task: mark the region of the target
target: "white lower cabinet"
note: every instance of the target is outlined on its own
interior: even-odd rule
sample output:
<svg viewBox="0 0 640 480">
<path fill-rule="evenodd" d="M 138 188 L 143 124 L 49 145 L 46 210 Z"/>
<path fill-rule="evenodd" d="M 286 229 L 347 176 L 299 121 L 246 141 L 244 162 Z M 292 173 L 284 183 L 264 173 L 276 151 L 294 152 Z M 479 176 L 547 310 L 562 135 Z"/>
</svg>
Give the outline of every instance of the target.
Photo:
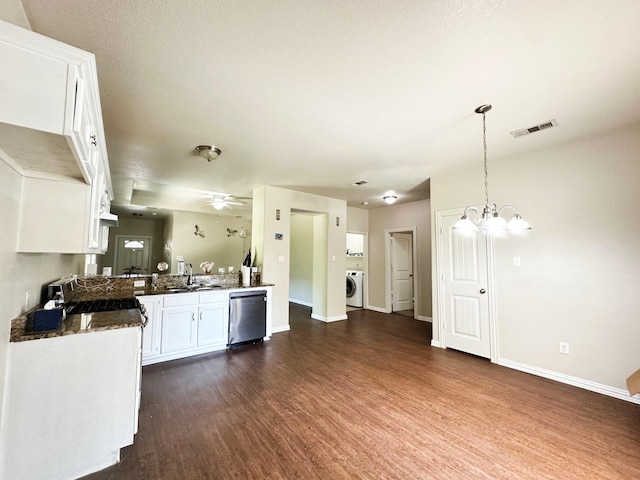
<svg viewBox="0 0 640 480">
<path fill-rule="evenodd" d="M 145 307 L 149 320 L 143 332 L 143 344 L 142 363 L 146 365 L 208 352 L 225 349 L 227 344 L 228 328 L 229 293 L 227 291 L 210 293 L 186 293 L 137 297 Z"/>
<path fill-rule="evenodd" d="M 146 325 L 143 329 L 142 342 L 142 355 L 143 363 L 149 359 L 159 355 L 159 342 L 160 324 L 156 317 L 160 309 L 160 305 L 161 297 L 157 296 L 140 296 L 138 299 L 144 308 L 147 319 Z"/>
<path fill-rule="evenodd" d="M 166 308 L 162 310 L 161 323 L 161 331 L 160 354 L 163 355 L 193 349 L 196 343 L 196 327 L 195 323 L 197 312 L 197 306 L 187 306 L 185 307 Z"/>
<path fill-rule="evenodd" d="M 216 292 L 214 293 L 200 293 L 198 296 L 198 320 L 197 347 L 226 347 L 227 343 L 228 335 L 229 305 L 229 293 Z"/>
</svg>

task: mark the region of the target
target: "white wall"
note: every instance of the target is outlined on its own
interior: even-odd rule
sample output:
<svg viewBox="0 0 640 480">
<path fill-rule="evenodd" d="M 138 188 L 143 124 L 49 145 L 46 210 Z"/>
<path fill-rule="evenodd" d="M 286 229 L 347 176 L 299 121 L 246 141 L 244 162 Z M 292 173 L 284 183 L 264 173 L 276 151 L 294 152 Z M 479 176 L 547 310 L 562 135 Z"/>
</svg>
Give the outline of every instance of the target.
<svg viewBox="0 0 640 480">
<path fill-rule="evenodd" d="M 347 207 L 347 232 L 365 233 L 369 231 L 369 211 L 364 209 L 357 208 L 351 207 Z"/>
<path fill-rule="evenodd" d="M 490 160 L 490 200 L 500 205 L 514 203 L 533 228 L 526 236 L 496 240 L 496 272 L 498 311 L 498 345 L 501 361 L 528 366 L 623 390 L 626 377 L 640 366 L 638 343 L 640 336 L 640 297 L 637 292 L 640 281 L 640 223 L 637 218 L 640 207 L 640 124 L 614 133 L 603 134 L 513 158 Z M 432 209 L 438 211 L 483 202 L 482 165 L 437 175 L 431 179 Z M 434 339 L 440 339 L 438 306 L 434 305 Z M 569 342 L 571 355 L 559 354 L 559 341 Z M 514 256 L 520 257 L 522 266 L 518 268 L 512 266 Z"/>
<path fill-rule="evenodd" d="M 24 11 L 21 1 L 17 0 L 3 0 L 0 4 L 0 19 L 14 24 L 27 29 L 32 30 Z"/>
<path fill-rule="evenodd" d="M 313 298 L 313 217 L 309 215 L 301 214 L 293 214 L 291 217 L 291 233 L 290 252 L 291 256 L 290 271 L 290 284 L 289 297 L 291 301 L 305 305 L 311 306 Z"/>
<path fill-rule="evenodd" d="M 417 300 L 419 317 L 428 318 L 432 316 L 431 269 L 431 216 L 430 202 L 429 199 L 374 209 L 369 211 L 369 249 L 368 256 L 369 304 L 373 307 L 383 310 L 391 307 L 386 305 L 385 288 L 385 277 L 388 273 L 385 267 L 385 231 L 400 228 L 416 228 L 417 262 L 418 289 L 414 294 Z"/>
<path fill-rule="evenodd" d="M 274 283 L 273 296 L 273 331 L 277 332 L 289 329 L 289 294 L 291 209 L 311 212 L 326 213 L 328 220 L 327 230 L 326 255 L 322 260 L 323 265 L 314 265 L 314 272 L 318 269 L 326 271 L 326 300 L 324 305 L 314 305 L 313 310 L 324 311 L 326 322 L 346 318 L 344 278 L 346 269 L 345 260 L 346 222 L 346 202 L 330 198 L 268 186 L 253 191 L 253 244 L 256 248 L 258 265 L 262 267 L 264 283 Z M 282 234 L 282 241 L 275 238 L 275 233 Z M 280 220 L 276 219 L 276 210 L 280 210 Z M 336 218 L 340 219 L 336 226 Z"/>
<path fill-rule="evenodd" d="M 174 212 L 173 217 L 172 244 L 171 272 L 177 273 L 177 255 L 183 256 L 185 261 L 192 264 L 194 273 L 203 273 L 199 266 L 203 261 L 211 261 L 215 263 L 214 272 L 219 268 L 227 268 L 232 265 L 237 273 L 251 245 L 250 232 L 251 234 L 250 220 L 234 218 L 236 216 L 180 212 Z M 204 238 L 194 234 L 196 225 L 205 232 Z M 240 229 L 244 226 L 248 235 L 245 239 L 239 236 Z M 228 236 L 226 228 L 239 231 L 235 236 Z"/>
</svg>

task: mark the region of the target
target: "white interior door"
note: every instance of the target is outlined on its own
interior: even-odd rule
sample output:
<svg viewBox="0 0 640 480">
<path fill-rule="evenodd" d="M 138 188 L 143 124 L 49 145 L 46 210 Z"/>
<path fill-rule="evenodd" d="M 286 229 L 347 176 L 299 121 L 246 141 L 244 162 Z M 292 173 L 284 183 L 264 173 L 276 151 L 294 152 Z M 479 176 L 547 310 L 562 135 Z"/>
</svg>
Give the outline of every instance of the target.
<svg viewBox="0 0 640 480">
<path fill-rule="evenodd" d="M 146 274 L 150 273 L 150 267 L 149 263 L 150 259 L 151 241 L 151 237 L 141 236 L 120 236 L 116 236 L 115 268 L 114 275 L 120 275 L 128 273 L 135 274 Z"/>
<path fill-rule="evenodd" d="M 413 239 L 411 234 L 403 233 L 391 233 L 391 258 L 392 280 L 392 311 L 408 310 L 413 309 L 413 260 L 412 256 L 413 248 Z"/>
<path fill-rule="evenodd" d="M 442 237 L 443 257 L 442 261 L 443 271 L 443 284 L 444 346 L 490 359 L 491 349 L 491 342 L 487 288 L 488 284 L 487 263 L 487 239 L 481 232 L 465 233 L 452 228 L 461 215 L 442 216 Z"/>
</svg>

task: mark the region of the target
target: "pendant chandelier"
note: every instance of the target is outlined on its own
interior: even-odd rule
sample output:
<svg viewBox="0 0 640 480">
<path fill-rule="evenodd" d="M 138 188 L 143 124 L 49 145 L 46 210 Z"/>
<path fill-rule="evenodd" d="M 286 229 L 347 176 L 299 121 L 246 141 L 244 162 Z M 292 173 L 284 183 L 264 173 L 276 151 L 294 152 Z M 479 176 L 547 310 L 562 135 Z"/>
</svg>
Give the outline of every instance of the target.
<svg viewBox="0 0 640 480">
<path fill-rule="evenodd" d="M 516 208 L 512 205 L 504 205 L 498 209 L 496 205 L 489 202 L 488 187 L 487 151 L 486 134 L 486 113 L 491 110 L 492 106 L 487 103 L 476 108 L 475 112 L 482 115 L 483 127 L 484 169 L 485 195 L 485 204 L 481 213 L 476 207 L 470 206 L 466 207 L 460 220 L 457 221 L 453 228 L 471 232 L 478 232 L 480 227 L 485 234 L 497 234 L 508 231 L 515 232 L 519 232 L 531 229 L 531 227 L 518 213 Z M 505 209 L 513 210 L 513 215 L 508 222 L 502 214 Z M 473 216 L 473 219 L 468 217 Z"/>
</svg>

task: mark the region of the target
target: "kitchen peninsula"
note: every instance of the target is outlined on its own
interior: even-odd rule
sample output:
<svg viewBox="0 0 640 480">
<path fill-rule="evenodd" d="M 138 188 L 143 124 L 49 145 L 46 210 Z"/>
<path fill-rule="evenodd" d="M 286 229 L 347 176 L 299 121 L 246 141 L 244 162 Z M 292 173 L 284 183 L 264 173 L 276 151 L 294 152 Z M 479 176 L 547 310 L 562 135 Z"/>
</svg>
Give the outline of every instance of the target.
<svg viewBox="0 0 640 480">
<path fill-rule="evenodd" d="M 121 448 L 131 444 L 137 431 L 141 384 L 141 365 L 226 349 L 229 317 L 229 296 L 235 292 L 258 290 L 266 292 L 267 338 L 271 335 L 271 285 L 240 286 L 237 275 L 196 275 L 194 285 L 187 285 L 187 276 L 161 275 L 155 285 L 151 285 L 152 277 L 106 277 L 90 276 L 77 278 L 69 303 L 136 297 L 144 307 L 146 321 L 137 308 L 85 314 L 69 314 L 59 329 L 51 332 L 30 332 L 26 330 L 27 313 L 13 320 L 9 353 L 10 370 L 7 404 L 12 414 L 4 426 L 14 439 L 6 467 L 9 478 L 33 479 L 48 478 L 78 478 L 119 462 Z"/>
</svg>

